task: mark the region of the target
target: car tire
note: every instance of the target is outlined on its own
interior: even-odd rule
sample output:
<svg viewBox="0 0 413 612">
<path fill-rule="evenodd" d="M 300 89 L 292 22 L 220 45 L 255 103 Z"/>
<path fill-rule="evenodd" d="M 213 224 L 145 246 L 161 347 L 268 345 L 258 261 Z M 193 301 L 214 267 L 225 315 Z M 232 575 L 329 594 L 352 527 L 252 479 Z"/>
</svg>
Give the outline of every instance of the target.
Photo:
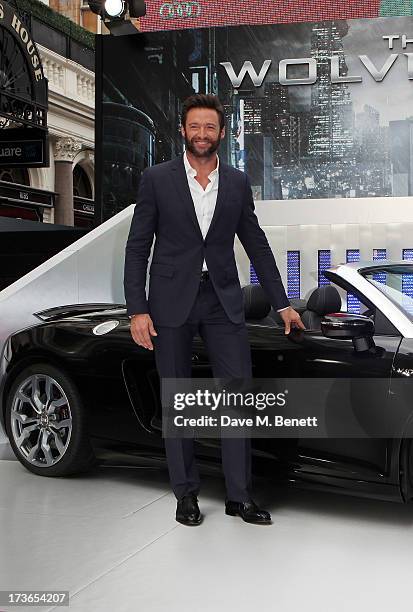
<svg viewBox="0 0 413 612">
<path fill-rule="evenodd" d="M 87 471 L 97 463 L 90 441 L 86 413 L 79 390 L 69 375 L 61 369 L 47 363 L 36 363 L 27 367 L 19 373 L 11 386 L 6 399 L 5 426 L 12 448 L 18 460 L 30 471 L 39 475 L 53 477 L 66 476 Z"/>
</svg>

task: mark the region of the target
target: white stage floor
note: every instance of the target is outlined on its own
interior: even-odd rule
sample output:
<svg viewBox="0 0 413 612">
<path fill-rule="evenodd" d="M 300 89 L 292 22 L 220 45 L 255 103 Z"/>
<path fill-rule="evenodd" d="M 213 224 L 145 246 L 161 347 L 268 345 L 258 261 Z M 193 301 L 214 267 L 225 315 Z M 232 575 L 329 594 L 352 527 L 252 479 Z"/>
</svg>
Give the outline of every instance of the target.
<svg viewBox="0 0 413 612">
<path fill-rule="evenodd" d="M 65 479 L 40 477 L 30 474 L 18 461 L 2 459 L 0 463 L 0 590 L 70 590 L 70 611 L 77 612 L 181 612 L 274 610 L 293 612 L 304 608 L 308 612 L 355 612 L 401 610 L 409 605 L 413 570 L 413 507 L 324 493 L 275 488 L 262 481 L 255 485 L 255 500 L 272 513 L 274 523 L 269 526 L 252 525 L 224 514 L 224 480 L 217 477 L 204 476 L 199 502 L 205 517 L 201 527 L 185 527 L 174 520 L 176 504 L 165 469 L 147 468 L 99 467 L 89 474 Z M 18 607 L 20 611 L 69 609 L 49 607 Z M 0 607 L 8 612 L 14 608 Z"/>
</svg>

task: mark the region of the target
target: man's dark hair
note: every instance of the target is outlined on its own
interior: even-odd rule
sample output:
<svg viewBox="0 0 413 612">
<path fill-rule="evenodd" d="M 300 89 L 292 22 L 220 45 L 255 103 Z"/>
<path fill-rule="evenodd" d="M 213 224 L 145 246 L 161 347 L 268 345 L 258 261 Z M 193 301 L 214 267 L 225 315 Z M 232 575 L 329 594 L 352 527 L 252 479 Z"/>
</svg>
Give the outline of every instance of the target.
<svg viewBox="0 0 413 612">
<path fill-rule="evenodd" d="M 190 109 L 195 108 L 208 108 L 216 110 L 218 112 L 220 125 L 220 131 L 225 125 L 225 118 L 224 109 L 218 97 L 212 94 L 194 94 L 186 99 L 183 104 L 181 119 L 181 125 L 185 128 L 187 114 Z"/>
</svg>

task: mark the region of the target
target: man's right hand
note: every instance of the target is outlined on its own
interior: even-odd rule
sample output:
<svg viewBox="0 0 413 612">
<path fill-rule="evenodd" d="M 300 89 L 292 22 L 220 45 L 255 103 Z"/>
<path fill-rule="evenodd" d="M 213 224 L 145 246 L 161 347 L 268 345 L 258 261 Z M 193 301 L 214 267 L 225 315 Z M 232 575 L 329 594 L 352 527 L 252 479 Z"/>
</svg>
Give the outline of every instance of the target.
<svg viewBox="0 0 413 612">
<path fill-rule="evenodd" d="M 151 335 L 156 336 L 158 332 L 155 331 L 151 317 L 147 312 L 142 314 L 137 314 L 132 317 L 130 321 L 130 325 L 131 333 L 134 341 L 139 345 L 150 350 L 153 350 L 153 347 L 151 339 Z"/>
</svg>

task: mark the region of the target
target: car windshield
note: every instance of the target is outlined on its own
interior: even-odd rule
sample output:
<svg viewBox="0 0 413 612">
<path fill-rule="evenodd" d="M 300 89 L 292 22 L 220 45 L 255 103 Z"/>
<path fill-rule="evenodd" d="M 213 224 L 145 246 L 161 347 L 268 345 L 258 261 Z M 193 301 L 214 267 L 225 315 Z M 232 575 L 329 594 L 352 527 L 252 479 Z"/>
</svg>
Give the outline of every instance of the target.
<svg viewBox="0 0 413 612">
<path fill-rule="evenodd" d="M 394 303 L 413 321 L 413 263 L 407 264 L 387 266 L 379 266 L 369 269 L 361 270 L 361 274 L 384 294 Z"/>
</svg>

